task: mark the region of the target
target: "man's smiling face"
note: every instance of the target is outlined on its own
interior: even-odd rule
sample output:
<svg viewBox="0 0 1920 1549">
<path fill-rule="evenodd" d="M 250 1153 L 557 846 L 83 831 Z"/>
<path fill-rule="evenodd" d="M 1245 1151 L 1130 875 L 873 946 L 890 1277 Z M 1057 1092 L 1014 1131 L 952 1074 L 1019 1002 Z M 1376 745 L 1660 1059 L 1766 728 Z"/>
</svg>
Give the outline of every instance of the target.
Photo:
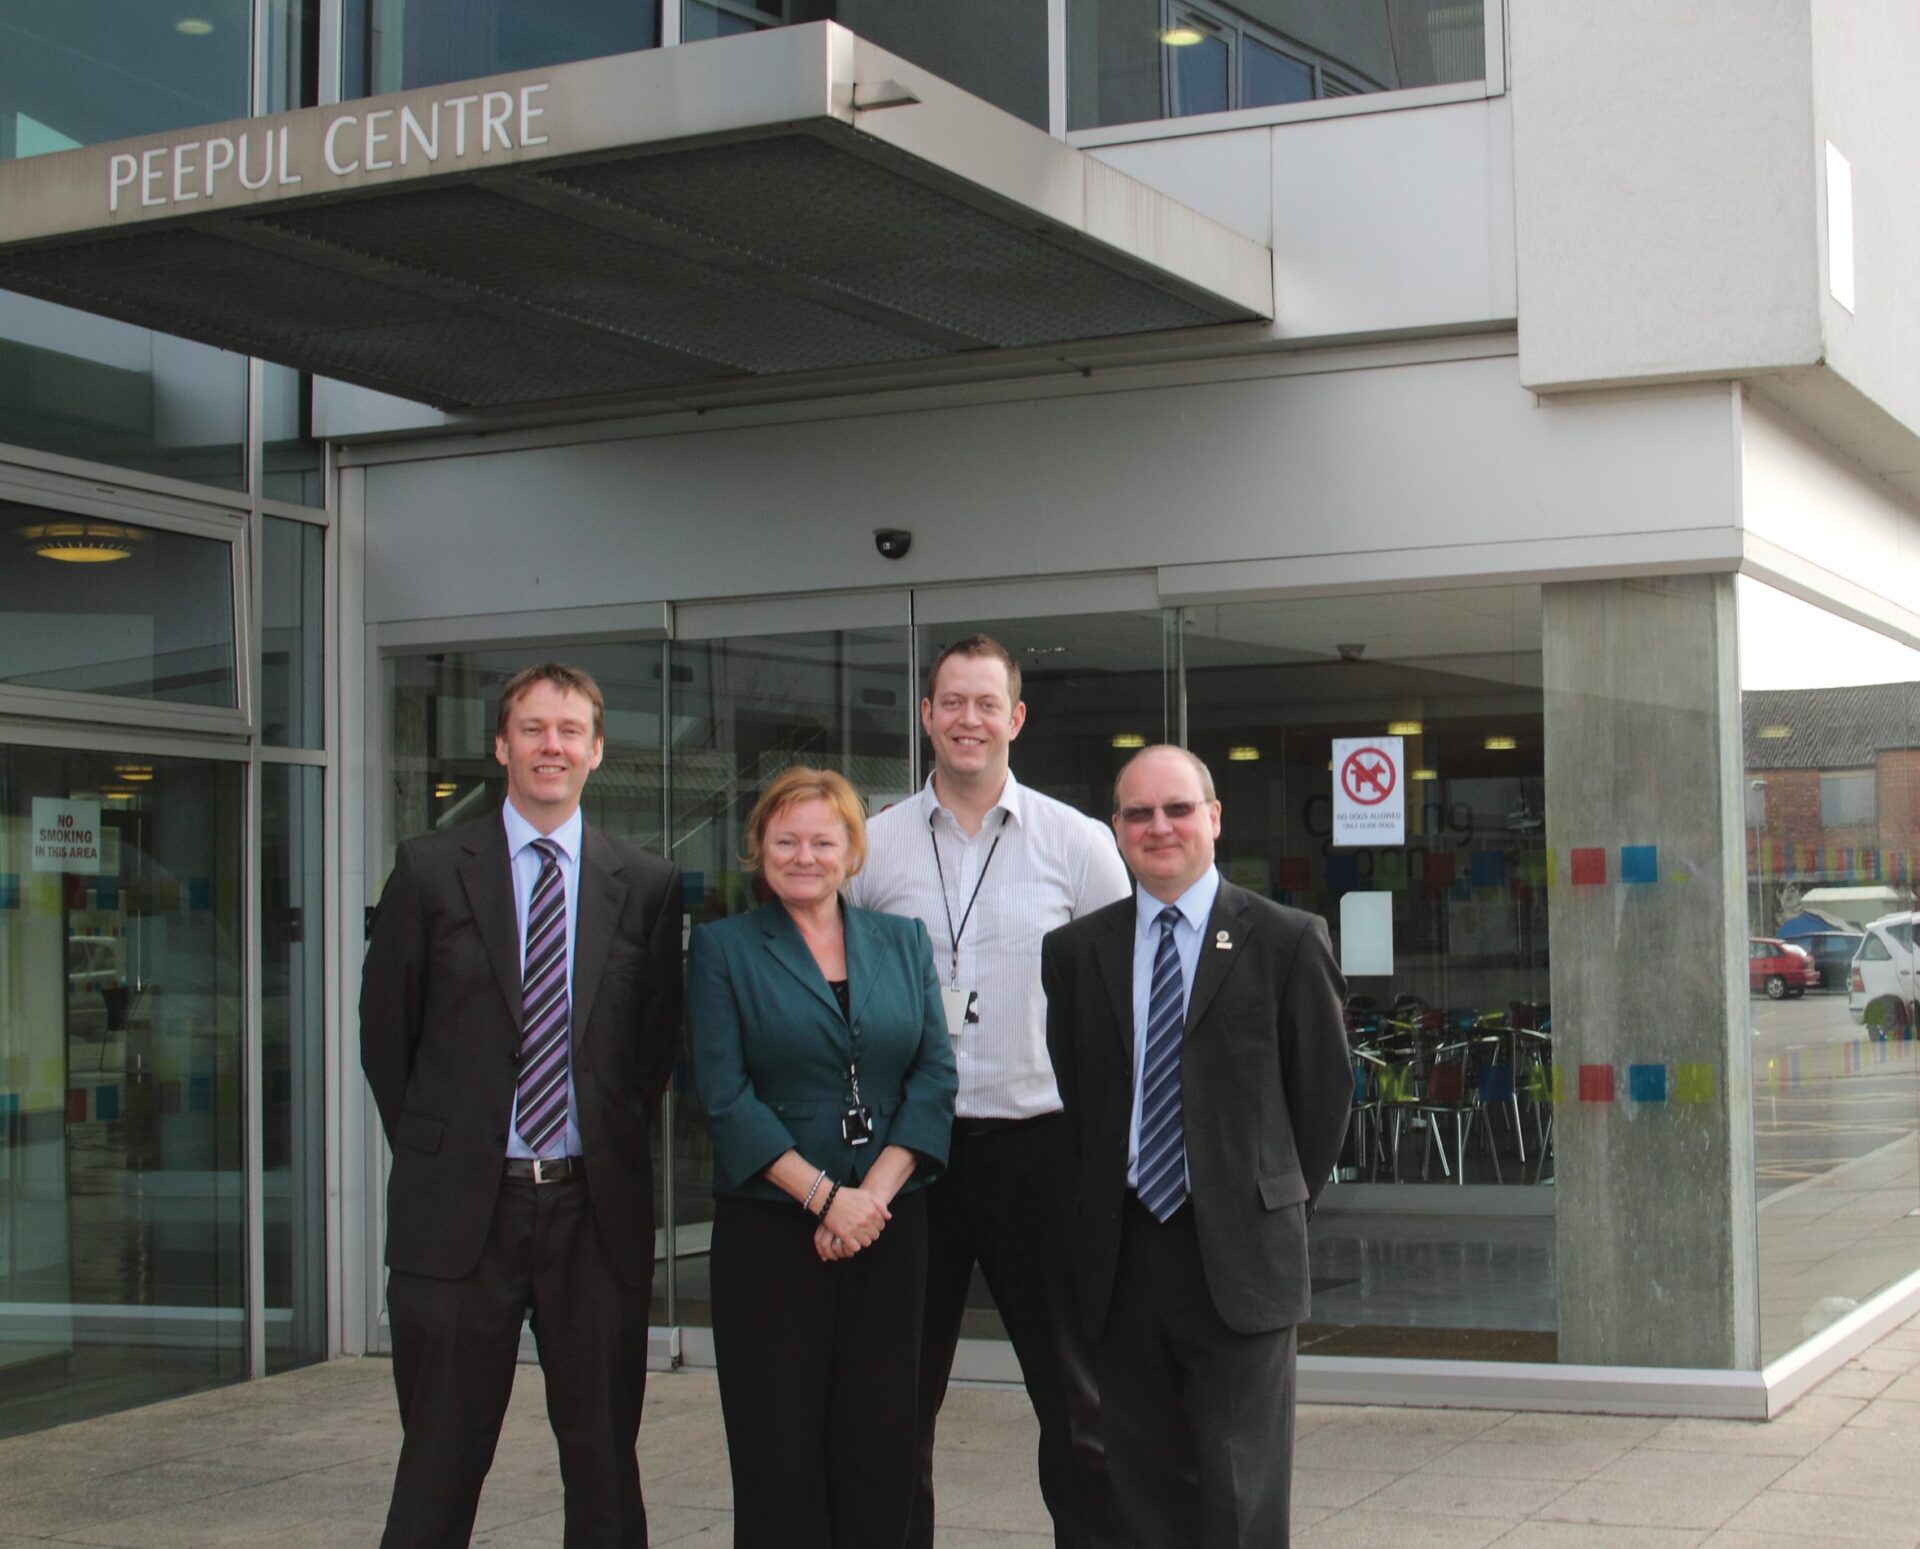
<svg viewBox="0 0 1920 1549">
<path fill-rule="evenodd" d="M 1005 663 L 991 656 L 953 655 L 940 665 L 932 697 L 922 701 L 921 720 L 933 752 L 937 773 L 966 782 L 1005 780 L 1010 746 L 1025 719 L 1025 705 L 1011 703 Z"/>
<path fill-rule="evenodd" d="M 603 739 L 594 735 L 593 704 L 582 693 L 540 679 L 524 690 L 510 708 L 504 733 L 496 737 L 495 757 L 507 771 L 508 797 L 518 812 L 543 833 L 549 833 L 566 821 L 577 807 L 589 772 L 598 767 L 603 756 Z"/>
</svg>

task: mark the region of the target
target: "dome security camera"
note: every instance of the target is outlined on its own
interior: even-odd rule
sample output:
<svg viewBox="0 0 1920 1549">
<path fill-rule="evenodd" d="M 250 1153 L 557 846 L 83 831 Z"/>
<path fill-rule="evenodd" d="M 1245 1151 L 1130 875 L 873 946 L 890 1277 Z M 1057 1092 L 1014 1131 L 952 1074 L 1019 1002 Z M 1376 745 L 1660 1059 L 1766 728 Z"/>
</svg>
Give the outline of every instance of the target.
<svg viewBox="0 0 1920 1549">
<path fill-rule="evenodd" d="M 881 556 L 890 560 L 897 560 L 906 556 L 910 549 L 913 536 L 909 530 L 883 528 L 874 530 L 873 535 L 876 549 Z"/>
</svg>

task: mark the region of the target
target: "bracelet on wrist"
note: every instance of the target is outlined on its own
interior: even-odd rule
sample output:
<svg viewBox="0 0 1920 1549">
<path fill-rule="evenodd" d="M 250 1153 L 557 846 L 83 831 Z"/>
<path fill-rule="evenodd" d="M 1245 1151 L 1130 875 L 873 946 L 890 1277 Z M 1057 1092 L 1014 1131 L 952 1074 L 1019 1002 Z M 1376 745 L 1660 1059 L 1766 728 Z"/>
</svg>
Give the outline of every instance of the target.
<svg viewBox="0 0 1920 1549">
<path fill-rule="evenodd" d="M 817 1175 L 803 1202 L 803 1210 L 812 1213 L 812 1203 L 822 1184 L 827 1178 L 826 1169 L 822 1168 Z M 822 1213 L 824 1216 L 824 1207 Z"/>
<path fill-rule="evenodd" d="M 842 1186 L 840 1182 L 836 1181 L 831 1186 L 818 1218 L 824 1222 L 830 1211 L 833 1203 Z"/>
</svg>

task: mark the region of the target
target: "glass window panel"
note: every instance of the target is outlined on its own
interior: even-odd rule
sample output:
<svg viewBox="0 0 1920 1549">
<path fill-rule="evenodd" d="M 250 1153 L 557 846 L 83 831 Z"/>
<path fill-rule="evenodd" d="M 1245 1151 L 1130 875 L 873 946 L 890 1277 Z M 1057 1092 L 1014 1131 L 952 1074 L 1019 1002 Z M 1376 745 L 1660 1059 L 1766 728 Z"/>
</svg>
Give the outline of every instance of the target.
<svg viewBox="0 0 1920 1549">
<path fill-rule="evenodd" d="M 164 701 L 169 703 L 231 707 L 237 703 L 230 544 L 219 540 L 0 500 L 0 543 L 7 557 L 0 584 L 0 684 Z"/>
<path fill-rule="evenodd" d="M 1230 107 L 1231 51 L 1225 38 L 1202 32 L 1187 42 L 1162 44 L 1168 60 L 1170 111 L 1174 117 L 1224 111 Z M 1184 36 L 1199 32 L 1193 25 L 1177 25 L 1175 31 Z"/>
<path fill-rule="evenodd" d="M 269 499 L 315 508 L 325 507 L 322 448 L 312 434 L 312 375 L 282 366 L 263 362 L 263 437 L 264 470 L 262 494 Z"/>
<path fill-rule="evenodd" d="M 261 770 L 261 957 L 263 1024 L 263 1176 L 267 1357 L 270 1372 L 326 1359 L 325 1088 L 323 849 L 322 770 L 316 767 L 267 764 Z"/>
<path fill-rule="evenodd" d="M 1315 94 L 1312 68 L 1250 37 L 1245 40 L 1242 58 L 1242 93 L 1240 105 L 1244 107 L 1265 106 L 1311 100 Z"/>
<path fill-rule="evenodd" d="M 45 1426 L 244 1377 L 244 1233 L 241 1074 L 243 899 L 242 766 L 170 758 L 0 746 L 0 1257 L 0 1435 Z M 36 858 L 36 833 L 49 826 L 96 837 L 69 859 Z"/>
<path fill-rule="evenodd" d="M 236 355 L 0 291 L 0 441 L 238 490 L 244 487 L 245 361 Z M 0 159 L 13 159 L 248 114 L 250 15 L 249 0 L 199 0 L 184 8 L 130 6 L 111 0 L 19 0 L 0 9 Z"/>
<path fill-rule="evenodd" d="M 324 603 L 324 529 L 309 523 L 271 517 L 264 519 L 262 547 L 262 651 L 260 696 L 263 739 L 270 745 L 317 749 L 324 745 L 323 677 L 325 634 Z"/>
<path fill-rule="evenodd" d="M 1763 1361 L 1773 1362 L 1872 1295 L 1920 1268 L 1920 1061 L 1915 1040 L 1915 880 L 1920 854 L 1920 652 L 1744 576 L 1737 590 L 1746 783 L 1766 790 L 1765 805 L 1746 809 L 1748 935 L 1798 941 L 1815 954 L 1834 939 L 1859 943 L 1848 968 L 1771 1001 L 1755 986 L 1752 1001 L 1753 1103 Z"/>
<path fill-rule="evenodd" d="M 1078 130 L 1203 111 L 1200 92 L 1187 90 L 1186 73 L 1201 69 L 1184 56 L 1200 53 L 1199 47 L 1169 48 L 1161 40 L 1171 21 L 1194 17 L 1217 37 L 1238 39 L 1244 99 L 1223 105 L 1256 106 L 1320 96 L 1332 97 L 1480 80 L 1485 74 L 1485 0 L 1394 0 L 1366 7 L 1343 0 L 1244 0 L 1243 4 L 1210 3 L 1163 9 L 1157 0 L 1068 0 L 1069 126 Z M 1304 64 L 1315 73 L 1303 84 L 1299 72 Z M 1211 91 L 1218 83 L 1210 73 L 1204 84 Z"/>
<path fill-rule="evenodd" d="M 268 69 L 266 99 L 259 111 L 273 113 L 315 105 L 318 99 L 319 0 L 265 0 Z"/>
<path fill-rule="evenodd" d="M 348 81 L 377 94 L 655 47 L 658 41 L 656 0 L 447 0 L 353 0 L 346 9 L 363 13 L 346 30 L 363 51 L 362 59 L 349 63 Z"/>
<path fill-rule="evenodd" d="M 765 7 L 744 3 L 729 3 L 725 0 L 684 0 L 682 8 L 682 39 L 686 42 L 703 41 L 719 37 L 736 36 L 785 24 L 778 6 Z"/>
<path fill-rule="evenodd" d="M 909 791 L 909 729 L 912 706 L 905 627 L 682 642 L 671 646 L 672 857 L 684 870 L 687 909 L 693 923 L 743 911 L 761 901 L 756 879 L 742 869 L 744 823 L 769 777 L 796 762 L 829 767 L 847 776 L 875 809 Z M 684 1068 L 670 1090 L 675 1138 L 675 1239 L 680 1248 L 676 1314 L 682 1323 L 705 1326 L 710 1320 L 706 1244 L 712 1213 L 712 1162 L 702 1109 Z"/>
<path fill-rule="evenodd" d="M 1349 1019 L 1360 1101 L 1340 1175 L 1311 1223 L 1315 1273 L 1314 1322 L 1302 1329 L 1301 1348 L 1315 1353 L 1538 1360 L 1555 1359 L 1554 1191 L 1534 1186 L 1553 1172 L 1541 1154 L 1550 1121 L 1551 1027 L 1539 588 L 1513 587 L 1184 608 L 1181 612 L 1189 746 L 1210 766 L 1222 804 L 1221 868 L 1237 884 L 1323 917 L 1340 951 L 1343 899 L 1388 900 L 1392 972 L 1350 979 Z M 1353 847 L 1332 842 L 1333 739 L 1401 737 L 1405 842 Z M 1367 1195 L 1394 1179 L 1486 1197 L 1486 1204 L 1433 1218 L 1415 1206 L 1383 1210 Z"/>
</svg>

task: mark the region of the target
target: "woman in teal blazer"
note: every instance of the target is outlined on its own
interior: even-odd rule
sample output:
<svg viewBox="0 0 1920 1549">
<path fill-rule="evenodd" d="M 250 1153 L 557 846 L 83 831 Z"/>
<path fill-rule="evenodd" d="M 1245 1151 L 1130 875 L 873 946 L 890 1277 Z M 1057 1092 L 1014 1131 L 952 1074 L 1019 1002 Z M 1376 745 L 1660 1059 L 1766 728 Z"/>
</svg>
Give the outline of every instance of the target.
<svg viewBox="0 0 1920 1549">
<path fill-rule="evenodd" d="M 772 781 L 749 817 L 747 853 L 775 898 L 754 912 L 702 926 L 692 934 L 687 965 L 687 1018 L 695 1082 L 706 1111 L 714 1161 L 716 1200 L 710 1256 L 714 1337 L 734 1485 L 736 1549 L 900 1549 L 907 1532 L 917 1470 L 915 1404 L 926 1263 L 925 1209 L 917 1191 L 946 1161 L 957 1079 L 930 949 L 918 921 L 845 906 L 837 890 L 864 858 L 863 806 L 850 785 L 834 772 L 794 767 Z"/>
</svg>

